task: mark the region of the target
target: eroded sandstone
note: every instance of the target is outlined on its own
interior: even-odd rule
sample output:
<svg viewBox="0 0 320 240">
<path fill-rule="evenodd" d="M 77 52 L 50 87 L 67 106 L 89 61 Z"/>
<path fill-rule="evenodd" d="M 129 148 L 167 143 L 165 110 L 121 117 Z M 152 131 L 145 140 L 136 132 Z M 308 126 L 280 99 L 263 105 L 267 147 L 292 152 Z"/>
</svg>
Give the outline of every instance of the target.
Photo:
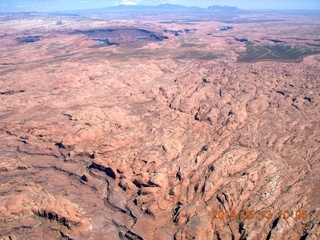
<svg viewBox="0 0 320 240">
<path fill-rule="evenodd" d="M 79 28 L 92 29 L 110 28 L 115 24 L 89 20 L 79 23 L 70 18 L 62 19 L 65 24 L 56 25 L 57 19 L 45 19 L 42 31 L 33 18 L 1 21 L 1 26 L 9 35 L 4 36 L 1 47 L 0 110 L 0 194 L 0 233 L 3 238 L 20 239 L 40 238 L 51 239 L 256 239 L 319 239 L 320 184 L 319 83 L 319 55 L 306 56 L 299 62 L 280 62 L 266 61 L 251 63 L 237 63 L 239 49 L 245 51 L 245 43 L 237 41 L 233 37 L 244 38 L 250 29 L 246 23 L 235 25 L 232 31 L 220 31 L 221 22 L 198 22 L 193 26 L 197 31 L 179 31 L 179 36 L 174 35 L 177 30 L 189 27 L 174 23 L 167 25 L 169 38 L 158 42 L 150 42 L 137 46 L 120 46 L 99 45 L 81 34 L 68 34 Z M 270 43 L 269 39 L 284 39 L 285 35 L 272 32 L 279 25 L 275 23 L 255 24 L 258 30 L 249 37 Z M 21 30 L 28 30 L 32 36 L 42 35 L 40 40 L 22 44 L 11 41 L 26 34 Z M 272 218 L 243 219 L 240 212 L 244 210 L 252 211 L 260 216 L 263 211 L 272 213 Z M 214 219 L 214 211 L 239 212 L 235 220 L 228 217 Z M 305 35 L 288 24 L 286 31 L 292 30 L 293 39 Z M 177 52 L 189 52 L 186 48 L 203 53 L 176 57 Z M 290 211 L 290 218 L 278 217 L 278 211 Z M 312 30 L 314 26 L 301 17 L 301 24 Z M 299 45 L 301 40 L 286 39 L 287 43 Z M 304 211 L 306 217 L 297 219 L 297 211 Z M 120 23 L 124 26 L 139 25 L 131 21 Z M 215 54 L 215 58 L 207 59 L 203 52 Z M 307 37 L 316 40 L 316 30 Z M 148 26 L 159 24 L 152 20 Z"/>
</svg>

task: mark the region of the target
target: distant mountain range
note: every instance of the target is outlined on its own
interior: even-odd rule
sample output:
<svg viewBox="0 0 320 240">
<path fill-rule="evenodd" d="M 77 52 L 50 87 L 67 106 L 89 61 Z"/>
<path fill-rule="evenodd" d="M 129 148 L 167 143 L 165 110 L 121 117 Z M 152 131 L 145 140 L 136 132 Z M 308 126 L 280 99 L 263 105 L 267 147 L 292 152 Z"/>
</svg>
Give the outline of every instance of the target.
<svg viewBox="0 0 320 240">
<path fill-rule="evenodd" d="M 215 6 L 210 6 L 207 8 L 209 11 L 218 12 L 235 12 L 242 11 L 239 8 L 235 7 L 226 6 L 222 6 L 214 5 Z"/>
<path fill-rule="evenodd" d="M 173 4 L 161 4 L 157 6 L 147 5 L 126 5 L 122 4 L 120 5 L 109 7 L 103 8 L 101 8 L 106 10 L 111 9 L 164 9 L 169 10 L 186 9 L 194 9 L 201 10 L 204 8 L 198 7 L 189 7 L 181 5 Z"/>
<path fill-rule="evenodd" d="M 149 13 L 147 14 L 154 13 L 165 12 L 169 13 L 176 12 L 182 13 L 180 12 L 205 13 L 211 12 L 222 13 L 233 13 L 243 11 L 235 7 L 223 6 L 217 6 L 217 5 L 206 8 L 197 7 L 193 6 L 194 7 L 189 7 L 181 5 L 173 4 L 162 4 L 157 6 L 143 5 L 121 5 L 103 8 L 97 9 L 93 9 L 73 11 L 67 11 L 70 12 L 77 12 L 82 13 L 80 12 L 105 13 L 109 12 L 118 13 L 122 13 L 126 12 L 135 13 Z"/>
<path fill-rule="evenodd" d="M 162 4 L 158 6 L 140 5 L 121 5 L 109 7 L 98 9 L 93 9 L 93 11 L 140 11 L 155 11 L 164 10 L 168 11 L 173 10 L 202 10 L 201 8 L 197 7 L 188 7 L 180 5 L 166 4 Z"/>
<path fill-rule="evenodd" d="M 152 10 L 162 10 L 177 11 L 175 10 L 184 11 L 205 11 L 224 12 L 230 12 L 239 11 L 241 10 L 235 7 L 223 6 L 216 6 L 218 5 L 207 7 L 209 8 L 204 8 L 193 6 L 194 7 L 189 7 L 181 5 L 173 4 L 162 4 L 157 6 L 137 5 L 120 5 L 112 7 L 102 8 L 101 10 Z"/>
</svg>

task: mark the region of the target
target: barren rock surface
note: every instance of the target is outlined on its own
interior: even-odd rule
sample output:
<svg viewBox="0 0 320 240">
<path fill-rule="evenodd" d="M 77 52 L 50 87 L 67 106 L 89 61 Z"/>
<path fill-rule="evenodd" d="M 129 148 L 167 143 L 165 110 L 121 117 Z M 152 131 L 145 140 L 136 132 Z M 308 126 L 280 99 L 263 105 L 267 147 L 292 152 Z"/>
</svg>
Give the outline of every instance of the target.
<svg viewBox="0 0 320 240">
<path fill-rule="evenodd" d="M 273 61 L 237 62 L 241 52 L 245 54 L 247 45 L 234 39 L 246 37 L 257 45 L 272 44 L 268 39 L 281 39 L 294 48 L 306 47 L 305 43 L 315 43 L 319 34 L 319 17 L 308 19 L 300 15 L 299 28 L 285 21 L 261 23 L 235 23 L 230 31 L 219 31 L 222 22 L 205 22 L 193 23 L 192 28 L 186 23 L 161 24 L 155 21 L 138 22 L 130 21 L 109 22 L 87 19 L 62 18 L 63 25 L 57 25 L 58 17 L 30 16 L 23 19 L 13 17 L 9 20 L 1 16 L 0 26 L 3 31 L 0 48 L 0 231 L 1 239 L 189 239 L 320 239 L 320 55 L 315 53 L 320 48 L 310 46 L 313 53 L 292 61 Z M 75 30 L 104 29 L 118 27 L 163 30 L 168 39 L 144 42 L 133 45 L 110 46 L 96 41 L 83 34 L 72 34 Z M 231 216 L 213 217 L 219 210 L 238 213 L 234 220 Z M 255 213 L 253 220 L 240 214 L 245 210 Z M 288 211 L 290 217 L 279 216 L 279 211 Z M 37 41 L 20 42 L 23 37 Z M 305 213 L 300 219 L 296 213 L 300 211 Z M 266 213 L 273 215 L 269 219 L 261 213 Z M 179 36 L 175 36 L 176 30 L 181 30 Z"/>
</svg>

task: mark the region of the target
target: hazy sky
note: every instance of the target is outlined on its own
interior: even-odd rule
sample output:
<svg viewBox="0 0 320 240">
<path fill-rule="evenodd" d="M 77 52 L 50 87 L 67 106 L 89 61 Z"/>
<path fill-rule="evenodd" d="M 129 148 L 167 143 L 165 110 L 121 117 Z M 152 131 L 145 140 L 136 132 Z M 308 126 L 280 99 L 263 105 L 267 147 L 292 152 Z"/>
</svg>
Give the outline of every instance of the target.
<svg viewBox="0 0 320 240">
<path fill-rule="evenodd" d="M 244 9 L 320 9 L 320 0 L 0 0 L 0 12 L 15 11 L 57 11 L 61 10 L 84 9 L 100 8 L 110 6 L 114 6 L 120 4 L 133 4 L 154 5 L 158 5 L 164 3 L 174 3 L 189 6 L 194 6 L 207 7 L 212 5 L 233 6 Z"/>
</svg>

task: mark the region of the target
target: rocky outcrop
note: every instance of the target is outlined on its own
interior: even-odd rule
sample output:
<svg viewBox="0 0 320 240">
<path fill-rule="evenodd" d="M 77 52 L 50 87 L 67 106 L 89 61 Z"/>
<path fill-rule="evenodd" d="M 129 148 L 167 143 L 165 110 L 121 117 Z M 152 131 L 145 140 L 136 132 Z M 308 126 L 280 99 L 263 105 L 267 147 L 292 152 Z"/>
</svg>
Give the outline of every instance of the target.
<svg viewBox="0 0 320 240">
<path fill-rule="evenodd" d="M 49 19 L 44 29 L 58 28 L 62 31 L 43 33 L 40 41 L 22 45 L 8 41 L 18 35 L 3 37 L 0 54 L 3 62 L 11 64 L 0 65 L 0 141 L 0 237 L 7 239 L 169 239 L 319 239 L 319 180 L 320 134 L 319 55 L 305 57 L 300 63 L 271 62 L 237 63 L 237 52 L 243 43 L 235 41 L 228 31 L 219 32 L 218 41 L 206 33 L 214 28 L 206 23 L 194 23 L 202 46 L 188 46 L 194 50 L 224 52 L 216 59 L 174 58 L 176 51 L 186 51 L 184 47 L 179 47 L 183 38 L 195 41 L 195 32 L 181 32 L 180 38 L 144 44 L 132 51 L 133 46 L 97 46 L 80 34 L 67 34 L 65 27 L 70 20 L 73 30 L 85 25 L 85 29 L 114 27 L 91 19 L 79 22 L 68 19 L 61 19 L 66 24 L 56 25 L 57 18 Z M 22 35 L 20 27 L 27 31 L 31 20 L 26 18 L 24 27 L 9 21 L 1 23 L 6 31 L 15 31 Z M 273 29 L 257 26 L 260 33 L 271 32 L 267 39 L 281 38 L 272 34 Z M 248 27 L 240 24 L 239 38 Z M 29 31 L 38 36 L 37 28 Z M 209 22 L 216 27 L 221 25 L 217 22 Z M 295 27 L 288 23 L 288 31 Z M 176 24 L 174 30 L 182 25 Z M 300 37 L 304 34 L 295 32 Z"/>
</svg>

